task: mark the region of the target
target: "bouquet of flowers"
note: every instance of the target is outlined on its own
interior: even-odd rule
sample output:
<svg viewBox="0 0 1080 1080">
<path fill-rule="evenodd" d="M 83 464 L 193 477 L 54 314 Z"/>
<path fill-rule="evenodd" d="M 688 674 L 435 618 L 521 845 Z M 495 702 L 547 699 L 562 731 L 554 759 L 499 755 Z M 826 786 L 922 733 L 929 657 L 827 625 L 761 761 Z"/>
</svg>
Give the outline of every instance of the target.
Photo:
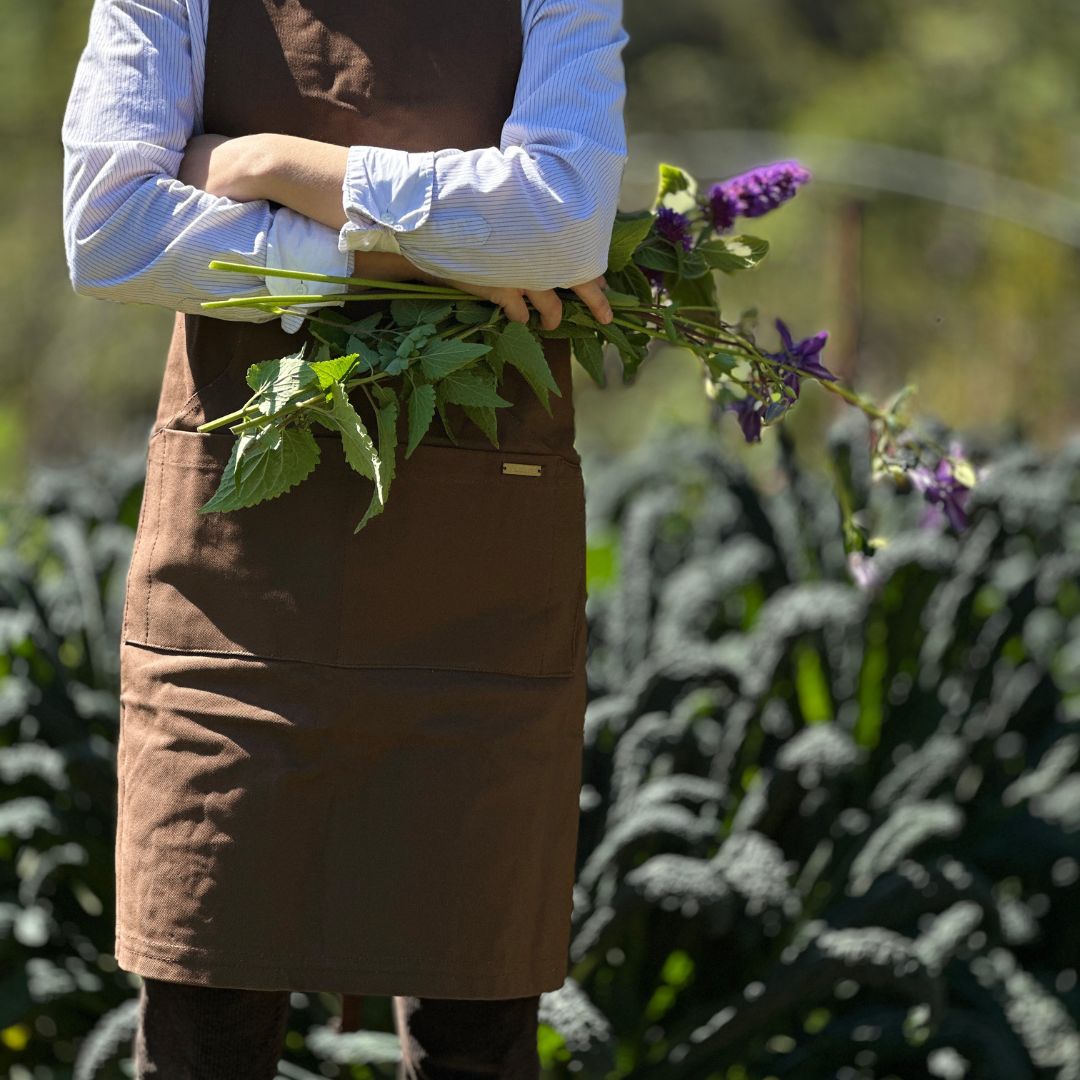
<svg viewBox="0 0 1080 1080">
<path fill-rule="evenodd" d="M 714 275 L 750 271 L 767 256 L 768 242 L 734 230 L 738 219 L 760 217 L 792 198 L 811 176 L 800 163 L 783 160 L 711 185 L 705 192 L 684 169 L 662 163 L 653 208 L 615 216 L 605 274 L 614 320 L 602 325 L 576 296 L 564 294 L 563 319 L 555 330 L 543 329 L 534 311 L 527 324 L 508 320 L 498 306 L 457 290 L 434 285 L 322 275 L 298 269 L 274 271 L 282 276 L 358 286 L 358 291 L 328 295 L 246 297 L 203 303 L 204 309 L 253 305 L 278 314 L 293 312 L 309 320 L 317 348 L 250 365 L 246 377 L 253 394 L 239 410 L 200 425 L 200 432 L 228 426 L 237 437 L 217 490 L 200 511 L 231 511 L 277 497 L 305 479 L 317 465 L 320 451 L 310 425 L 318 423 L 340 435 L 348 465 L 373 483 L 371 500 L 354 532 L 387 507 L 399 446 L 399 414 L 405 418 L 407 460 L 438 413 L 450 440 L 454 441 L 444 406 L 455 402 L 497 448 L 497 409 L 512 405 L 497 392 L 506 364 L 518 370 L 550 414 L 549 394 L 560 392 L 540 343 L 544 337 L 570 338 L 572 355 L 598 385 L 605 386 L 604 346 L 612 346 L 620 358 L 622 382 L 632 384 L 655 339 L 692 351 L 701 361 L 704 389 L 721 413 L 733 412 L 747 442 L 760 442 L 762 429 L 781 420 L 799 399 L 802 381 L 810 378 L 870 417 L 873 475 L 899 478 L 925 495 L 930 513 L 958 531 L 966 525 L 964 503 L 977 475 L 955 439 L 947 449 L 915 433 L 905 405 L 913 387 L 904 387 L 883 409 L 843 385 L 821 362 L 827 330 L 797 341 L 784 321 L 775 319 L 780 347 L 770 352 L 756 343 L 754 309 L 730 324 L 722 317 Z M 316 313 L 294 305 L 349 299 L 390 300 L 389 309 L 355 321 L 331 308 Z M 375 432 L 368 431 L 348 395 L 358 390 L 368 398 L 377 419 Z M 867 549 L 866 531 L 846 520 L 849 549 Z M 257 267 L 215 260 L 211 269 L 260 273 Z"/>
</svg>

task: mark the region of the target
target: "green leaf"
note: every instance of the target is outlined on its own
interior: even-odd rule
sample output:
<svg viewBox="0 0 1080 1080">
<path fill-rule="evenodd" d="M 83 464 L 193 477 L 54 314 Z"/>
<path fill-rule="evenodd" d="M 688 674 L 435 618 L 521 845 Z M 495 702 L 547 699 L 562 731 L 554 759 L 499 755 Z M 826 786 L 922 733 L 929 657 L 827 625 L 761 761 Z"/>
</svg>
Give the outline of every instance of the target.
<svg viewBox="0 0 1080 1080">
<path fill-rule="evenodd" d="M 710 268 L 730 273 L 751 269 L 762 261 L 768 253 L 769 243 L 764 239 L 747 235 L 739 235 L 718 238 L 705 242 L 698 249 Z"/>
<path fill-rule="evenodd" d="M 375 465 L 374 489 L 364 514 L 354 529 L 354 535 L 360 531 L 372 517 L 382 513 L 387 505 L 390 487 L 395 473 L 395 461 L 397 441 L 396 421 L 399 409 L 397 394 L 390 387 L 380 386 L 376 383 L 369 388 L 378 401 L 377 417 L 379 444 Z"/>
<path fill-rule="evenodd" d="M 421 323 L 433 325 L 444 320 L 450 316 L 454 306 L 452 302 L 439 303 L 429 302 L 424 302 L 423 309 L 420 316 Z"/>
<path fill-rule="evenodd" d="M 601 324 L 599 328 L 605 338 L 615 344 L 623 363 L 623 384 L 629 383 L 647 354 L 646 346 L 649 339 L 645 336 L 644 341 L 634 341 L 618 326 L 614 324 Z"/>
<path fill-rule="evenodd" d="M 706 357 L 705 362 L 711 374 L 717 379 L 735 370 L 739 362 L 738 358 L 728 353 L 718 352 Z"/>
<path fill-rule="evenodd" d="M 679 262 L 679 274 L 684 280 L 696 279 L 708 273 L 710 268 L 705 258 L 700 252 L 695 250 L 687 251 L 676 249 Z"/>
<path fill-rule="evenodd" d="M 482 303 L 473 301 L 463 301 L 456 304 L 454 310 L 454 316 L 459 323 L 471 325 L 487 322 L 493 312 L 493 305 L 486 305 Z"/>
<path fill-rule="evenodd" d="M 486 378 L 478 372 L 467 370 L 460 370 L 450 374 L 436 384 L 437 402 L 470 405 L 511 406 L 512 402 L 506 400 L 496 393 L 494 375 Z"/>
<path fill-rule="evenodd" d="M 606 386 L 606 378 L 603 366 L 603 350 L 601 341 L 593 333 L 587 337 L 575 339 L 572 346 L 574 356 L 598 386 L 602 388 Z"/>
<path fill-rule="evenodd" d="M 272 424 L 238 435 L 215 494 L 198 509 L 200 513 L 236 510 L 274 498 L 294 487 L 311 473 L 319 460 L 319 447 L 313 435 L 306 428 L 290 427 L 282 428 Z"/>
<path fill-rule="evenodd" d="M 645 210 L 632 213 L 616 212 L 608 254 L 608 271 L 620 271 L 629 263 L 635 250 L 648 234 L 654 220 L 652 212 Z"/>
<path fill-rule="evenodd" d="M 297 352 L 287 356 L 250 365 L 246 374 L 246 381 L 267 414 L 272 415 L 287 406 L 297 397 L 319 389 L 318 378 L 308 363 L 302 359 L 304 347 Z"/>
<path fill-rule="evenodd" d="M 440 300 L 436 301 L 417 298 L 403 298 L 391 301 L 390 310 L 393 321 L 402 327 L 409 328 L 421 323 L 432 324 L 447 318 L 453 309 L 453 303 Z"/>
<path fill-rule="evenodd" d="M 610 287 L 625 293 L 631 293 L 636 297 L 639 303 L 650 305 L 653 301 L 652 288 L 648 279 L 639 267 L 630 261 L 622 270 L 614 273 L 606 273 L 605 277 Z"/>
<path fill-rule="evenodd" d="M 428 344 L 421 354 L 420 361 L 421 367 L 426 377 L 432 380 L 440 379 L 472 362 L 479 357 L 491 351 L 491 346 L 486 344 L 440 339 L 436 339 Z"/>
<path fill-rule="evenodd" d="M 414 386 L 408 400 L 408 439 L 405 457 L 410 457 L 413 451 L 430 427 L 434 414 L 436 394 L 434 386 L 424 383 Z"/>
<path fill-rule="evenodd" d="M 634 260 L 639 267 L 646 267 L 666 272 L 678 273 L 680 266 L 680 262 L 678 254 L 674 246 L 662 238 L 654 238 L 648 245 L 640 247 L 635 253 Z"/>
<path fill-rule="evenodd" d="M 718 307 L 715 277 L 710 272 L 702 276 L 687 280 L 678 280 L 670 290 L 671 299 L 681 305 L 692 306 L 707 306 L 711 308 Z M 707 322 L 707 313 L 696 311 L 689 316 L 696 321 Z"/>
<path fill-rule="evenodd" d="M 358 336 L 352 336 L 348 339 L 347 348 L 350 352 L 354 352 L 360 357 L 357 366 L 357 373 L 368 373 L 380 370 L 382 365 L 380 354 Z"/>
<path fill-rule="evenodd" d="M 622 307 L 638 307 L 640 302 L 637 296 L 625 293 L 613 289 L 609 289 L 604 291 L 609 303 L 613 308 Z"/>
<path fill-rule="evenodd" d="M 390 306 L 391 317 L 394 323 L 401 327 L 408 328 L 418 324 L 424 309 L 422 303 L 412 298 L 404 298 L 391 301 Z"/>
<path fill-rule="evenodd" d="M 671 164 L 661 163 L 659 167 L 659 174 L 658 187 L 654 207 L 658 205 L 667 194 L 672 194 L 687 190 L 690 186 L 690 178 L 684 170 Z"/>
<path fill-rule="evenodd" d="M 371 333 L 379 324 L 383 317 L 384 312 L 378 311 L 362 319 L 344 322 L 345 327 L 351 335 L 360 336 Z M 320 319 L 335 309 L 325 309 L 325 313 L 320 313 Z"/>
<path fill-rule="evenodd" d="M 395 391 L 390 386 L 382 386 L 376 383 L 369 388 L 379 403 L 377 411 L 377 422 L 379 445 L 379 458 L 381 462 L 381 470 L 377 467 L 377 478 L 387 491 L 396 472 L 395 463 L 398 440 L 397 429 L 397 419 L 400 409 L 399 400 Z"/>
<path fill-rule="evenodd" d="M 309 365 L 316 376 L 320 388 L 327 389 L 334 382 L 339 382 L 345 379 L 357 358 L 359 354 L 353 353 L 325 360 L 313 361 Z"/>
<path fill-rule="evenodd" d="M 357 472 L 374 481 L 378 465 L 378 453 L 369 433 L 340 383 L 334 383 L 330 386 L 331 398 L 330 409 L 311 408 L 313 418 L 341 435 L 346 462 Z"/>
<path fill-rule="evenodd" d="M 465 405 L 462 409 L 466 414 L 487 437 L 497 449 L 499 446 L 497 431 L 497 415 L 495 409 L 490 406 L 477 406 Z"/>
<path fill-rule="evenodd" d="M 456 437 L 453 431 L 448 414 L 445 407 L 445 403 L 441 398 L 436 387 L 436 407 L 442 424 L 446 434 L 452 444 L 456 446 L 459 445 Z"/>
<path fill-rule="evenodd" d="M 540 342 L 524 324 L 510 321 L 496 339 L 494 355 L 519 370 L 548 414 L 552 414 L 548 394 L 549 390 L 561 398 L 561 393 Z"/>
</svg>

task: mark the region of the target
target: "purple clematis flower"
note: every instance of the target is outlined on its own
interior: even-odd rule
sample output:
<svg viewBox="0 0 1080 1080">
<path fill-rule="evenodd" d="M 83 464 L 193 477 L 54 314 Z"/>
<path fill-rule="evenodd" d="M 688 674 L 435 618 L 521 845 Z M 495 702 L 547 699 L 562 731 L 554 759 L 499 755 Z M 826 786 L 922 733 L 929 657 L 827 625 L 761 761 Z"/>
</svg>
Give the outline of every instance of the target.
<svg viewBox="0 0 1080 1080">
<path fill-rule="evenodd" d="M 830 372 L 821 364 L 819 356 L 829 337 L 828 331 L 823 331 L 811 337 L 795 343 L 787 326 L 781 319 L 777 318 L 775 324 L 783 342 L 784 350 L 778 353 L 765 353 L 772 358 L 795 366 L 799 371 L 784 370 L 781 375 L 782 380 L 798 393 L 800 384 L 800 373 L 827 381 L 837 381 L 837 376 Z"/>
<path fill-rule="evenodd" d="M 965 508 L 971 489 L 959 481 L 953 472 L 952 464 L 948 457 L 942 457 L 933 471 L 920 464 L 908 471 L 913 486 L 922 493 L 929 505 L 919 523 L 921 527 L 935 527 L 945 518 L 959 532 L 968 526 L 968 517 Z M 950 454 L 959 457 L 963 452 L 959 443 L 954 441 L 950 447 Z"/>
<path fill-rule="evenodd" d="M 658 234 L 676 246 L 680 245 L 689 252 L 693 245 L 693 241 L 690 230 L 690 223 L 687 216 L 668 207 L 661 206 L 656 212 L 655 227 Z"/>
<path fill-rule="evenodd" d="M 735 412 L 745 440 L 749 443 L 761 440 L 762 412 L 760 399 L 750 396 L 746 396 L 724 406 L 724 411 L 731 411 Z"/>
<path fill-rule="evenodd" d="M 720 231 L 731 227 L 736 217 L 760 217 L 792 198 L 800 187 L 811 179 L 811 173 L 797 161 L 783 161 L 754 169 L 713 185 L 708 189 L 707 198 L 713 229 Z"/>
</svg>

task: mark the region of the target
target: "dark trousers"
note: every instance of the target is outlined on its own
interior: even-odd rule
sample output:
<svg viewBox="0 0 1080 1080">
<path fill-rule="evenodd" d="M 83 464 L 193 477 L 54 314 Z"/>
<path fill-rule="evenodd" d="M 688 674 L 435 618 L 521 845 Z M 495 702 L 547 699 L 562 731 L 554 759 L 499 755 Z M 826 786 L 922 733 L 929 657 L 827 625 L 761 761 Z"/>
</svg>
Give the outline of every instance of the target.
<svg viewBox="0 0 1080 1080">
<path fill-rule="evenodd" d="M 134 1042 L 136 1080 L 274 1080 L 286 1035 L 290 992 L 208 987 L 143 977 L 140 989 L 139 1020 Z M 394 1020 L 404 1053 L 396 1075 L 398 1080 L 472 1080 L 479 1077 L 506 1080 L 538 1080 L 540 1073 L 537 1048 L 538 996 L 495 1000 L 475 1000 L 393 997 Z"/>
</svg>

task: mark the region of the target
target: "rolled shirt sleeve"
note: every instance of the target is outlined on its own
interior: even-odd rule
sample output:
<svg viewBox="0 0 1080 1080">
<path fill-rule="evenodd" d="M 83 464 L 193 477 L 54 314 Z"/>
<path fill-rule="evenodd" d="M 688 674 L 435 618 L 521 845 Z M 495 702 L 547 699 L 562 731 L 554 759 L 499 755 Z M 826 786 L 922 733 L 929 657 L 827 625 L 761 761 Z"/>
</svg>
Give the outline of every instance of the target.
<svg viewBox="0 0 1080 1080">
<path fill-rule="evenodd" d="M 628 38 L 622 23 L 622 0 L 523 0 L 523 59 L 512 111 L 503 126 L 499 147 L 412 152 L 367 145 L 350 146 L 341 195 L 347 220 L 337 237 L 340 250 L 365 250 L 391 241 L 418 268 L 439 276 L 481 284 L 535 288 L 565 287 L 593 279 L 604 272 L 627 151 L 624 121 L 625 81 L 621 52 Z"/>
<path fill-rule="evenodd" d="M 261 267 L 290 266 L 347 277 L 352 271 L 352 255 L 338 247 L 338 231 L 264 200 L 241 202 L 210 194 L 176 179 L 187 142 L 202 123 L 203 8 L 180 0 L 94 0 L 87 43 L 78 62 L 63 120 L 63 230 L 70 281 L 76 293 L 114 301 L 147 303 L 228 320 L 266 322 L 278 316 L 255 308 L 201 309 L 201 301 L 283 292 L 284 279 L 245 274 L 213 271 L 206 266 L 213 258 Z M 340 291 L 344 286 L 321 285 L 304 290 L 307 282 L 291 281 L 287 292 Z"/>
</svg>

